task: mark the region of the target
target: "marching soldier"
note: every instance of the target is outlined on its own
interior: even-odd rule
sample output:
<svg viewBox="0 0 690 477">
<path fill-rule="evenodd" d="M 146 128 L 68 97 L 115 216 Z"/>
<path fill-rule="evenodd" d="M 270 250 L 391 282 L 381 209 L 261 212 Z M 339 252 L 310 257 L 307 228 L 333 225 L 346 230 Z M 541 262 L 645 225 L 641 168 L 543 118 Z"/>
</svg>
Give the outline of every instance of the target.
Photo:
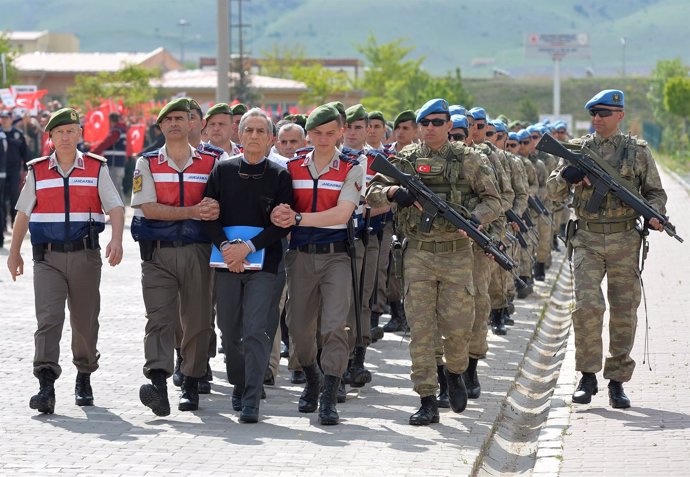
<svg viewBox="0 0 690 477">
<path fill-rule="evenodd" d="M 606 307 L 601 288 L 602 279 L 606 276 L 609 307 L 609 352 L 604 365 L 604 378 L 610 380 L 608 386 L 610 405 L 615 408 L 630 408 L 630 400 L 624 392 L 623 384 L 631 379 L 636 364 L 631 356 L 637 323 L 637 311 L 641 298 L 639 260 L 641 237 L 636 227 L 639 214 L 611 194 L 607 194 L 596 212 L 587 212 L 586 205 L 594 193 L 589 179 L 580 169 L 562 163 L 551 175 L 548 182 L 549 196 L 554 200 L 564 200 L 572 187 L 574 191 L 573 208 L 576 216 L 574 236 L 568 238 L 573 248 L 573 267 L 576 303 L 572 318 L 575 335 L 576 357 L 576 370 L 582 372 L 582 377 L 572 399 L 577 404 L 587 404 L 598 391 L 596 375 L 602 368 L 602 334 L 603 318 Z M 619 128 L 624 116 L 624 93 L 619 90 L 602 90 L 586 103 L 585 108 L 589 111 L 595 132 L 571 141 L 575 145 L 586 146 L 597 154 L 624 179 L 633 184 L 634 188 L 660 212 L 664 215 L 667 196 L 662 186 L 655 162 L 646 142 L 629 135 L 623 135 Z M 664 228 L 655 218 L 644 225 L 659 231 Z"/>
<path fill-rule="evenodd" d="M 19 251 L 26 232 L 30 230 L 33 253 L 35 301 L 37 323 L 33 371 L 40 384 L 40 391 L 31 398 L 29 405 L 40 412 L 53 414 L 55 405 L 54 381 L 61 375 L 62 370 L 58 363 L 60 351 L 60 342 L 65 315 L 65 301 L 69 304 L 72 333 L 73 362 L 77 368 L 75 391 L 75 405 L 92 406 L 94 400 L 89 376 L 97 369 L 100 355 L 97 349 L 100 303 L 101 258 L 98 236 L 106 227 L 103 211 L 111 217 L 112 237 L 105 254 L 111 266 L 119 264 L 122 258 L 122 239 L 124 224 L 124 206 L 109 174 L 105 158 L 89 153 L 83 154 L 76 148 L 82 136 L 78 113 L 72 108 L 63 108 L 52 114 L 45 128 L 56 148 L 52 154 L 29 162 L 29 171 L 16 206 L 17 214 L 12 236 L 11 248 L 7 263 L 13 280 L 23 273 L 24 262 Z"/>
</svg>

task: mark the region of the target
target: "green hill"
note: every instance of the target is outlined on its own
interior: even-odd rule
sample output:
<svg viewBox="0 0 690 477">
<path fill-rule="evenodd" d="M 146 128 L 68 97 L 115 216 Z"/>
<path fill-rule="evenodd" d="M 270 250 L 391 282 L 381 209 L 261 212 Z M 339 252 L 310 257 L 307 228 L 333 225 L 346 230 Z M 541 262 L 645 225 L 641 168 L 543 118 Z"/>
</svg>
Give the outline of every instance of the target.
<svg viewBox="0 0 690 477">
<path fill-rule="evenodd" d="M 251 25 L 244 30 L 247 53 L 258 56 L 275 44 L 303 47 L 308 55 L 323 57 L 358 57 L 355 46 L 372 33 L 382 42 L 405 37 L 407 45 L 416 47 L 413 55 L 426 57 L 425 68 L 434 73 L 444 73 L 459 65 L 466 77 L 490 76 L 496 67 L 516 76 L 549 76 L 553 67 L 550 59 L 525 59 L 523 41 L 525 33 L 590 33 L 593 57 L 585 60 L 565 59 L 561 65 L 564 76 L 584 76 L 587 67 L 597 76 L 620 75 L 623 59 L 622 37 L 626 38 L 625 67 L 629 74 L 646 74 L 658 59 L 676 57 L 690 63 L 687 40 L 690 3 L 686 0 L 590 0 L 558 1 L 551 0 L 472 2 L 461 0 L 275 0 L 251 0 L 243 3 L 243 22 Z M 186 60 L 215 54 L 216 0 L 181 1 L 101 0 L 0 0 L 0 6 L 5 14 L 0 17 L 0 29 L 72 31 L 80 37 L 82 51 L 145 51 L 162 45 L 179 56 L 183 29 L 177 22 L 183 18 L 190 23 L 184 30 Z M 484 66 L 472 66 L 475 59 L 483 59 Z M 237 12 L 237 0 L 231 2 L 233 14 Z M 235 31 L 233 49 L 238 45 Z"/>
</svg>

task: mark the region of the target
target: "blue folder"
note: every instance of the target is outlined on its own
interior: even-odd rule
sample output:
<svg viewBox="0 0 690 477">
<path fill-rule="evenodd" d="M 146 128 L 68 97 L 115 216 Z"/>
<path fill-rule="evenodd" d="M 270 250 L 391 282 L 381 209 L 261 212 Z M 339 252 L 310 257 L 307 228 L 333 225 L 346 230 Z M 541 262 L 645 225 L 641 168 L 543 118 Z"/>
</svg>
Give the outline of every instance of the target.
<svg viewBox="0 0 690 477">
<path fill-rule="evenodd" d="M 228 240 L 240 239 L 246 242 L 250 240 L 263 231 L 263 228 L 250 226 L 230 226 L 223 229 Z M 245 270 L 262 270 L 265 256 L 265 248 L 249 254 L 245 259 L 250 263 L 244 265 Z M 227 268 L 227 265 L 224 263 L 222 254 L 217 247 L 213 244 L 210 259 L 210 266 L 216 268 Z"/>
</svg>

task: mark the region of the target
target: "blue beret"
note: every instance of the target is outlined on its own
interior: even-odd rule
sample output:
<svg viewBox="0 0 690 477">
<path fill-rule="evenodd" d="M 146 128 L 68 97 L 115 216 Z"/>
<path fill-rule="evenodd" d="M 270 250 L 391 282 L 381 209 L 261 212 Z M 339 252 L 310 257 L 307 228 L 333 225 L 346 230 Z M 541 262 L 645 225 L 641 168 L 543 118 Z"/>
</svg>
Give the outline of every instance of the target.
<svg viewBox="0 0 690 477">
<path fill-rule="evenodd" d="M 456 115 L 466 115 L 466 109 L 464 106 L 460 105 L 452 105 L 450 106 L 449 107 L 449 112 L 451 116 Z"/>
<path fill-rule="evenodd" d="M 624 108 L 624 94 L 621 90 L 610 89 L 604 90 L 598 93 L 587 102 L 585 106 L 586 111 L 592 109 L 594 106 L 601 105 Z"/>
<path fill-rule="evenodd" d="M 491 123 L 495 128 L 497 132 L 507 132 L 507 129 L 506 124 L 499 120 L 493 120 L 495 121 L 491 121 Z"/>
<path fill-rule="evenodd" d="M 565 129 L 567 129 L 567 124 L 563 121 L 558 121 L 553 124 L 553 126 L 554 130 Z"/>
<path fill-rule="evenodd" d="M 468 121 L 466 116 L 464 115 L 456 114 L 451 116 L 451 120 L 453 124 L 453 129 L 457 128 L 461 128 L 468 129 Z"/>
<path fill-rule="evenodd" d="M 487 118 L 486 110 L 480 107 L 475 107 L 469 110 L 469 114 L 476 120 L 484 119 L 485 121 Z"/>
<path fill-rule="evenodd" d="M 447 113 L 450 117 L 449 107 L 448 102 L 444 99 L 438 98 L 427 101 L 419 110 L 416 117 L 416 122 L 418 123 L 429 114 L 438 113 Z"/>
<path fill-rule="evenodd" d="M 508 137 L 510 140 L 519 141 L 518 134 L 514 132 L 510 132 L 508 135 Z"/>
<path fill-rule="evenodd" d="M 540 133 L 542 135 L 549 131 L 551 129 L 548 126 L 544 125 L 538 128 L 538 129 Z"/>
<path fill-rule="evenodd" d="M 529 134 L 535 133 L 535 132 L 539 133 L 539 128 L 534 125 L 531 125 L 527 127 L 526 130 Z"/>
<path fill-rule="evenodd" d="M 526 139 L 530 139 L 530 132 L 526 129 L 521 129 L 521 130 L 517 132 L 517 137 L 519 141 L 522 141 Z"/>
</svg>

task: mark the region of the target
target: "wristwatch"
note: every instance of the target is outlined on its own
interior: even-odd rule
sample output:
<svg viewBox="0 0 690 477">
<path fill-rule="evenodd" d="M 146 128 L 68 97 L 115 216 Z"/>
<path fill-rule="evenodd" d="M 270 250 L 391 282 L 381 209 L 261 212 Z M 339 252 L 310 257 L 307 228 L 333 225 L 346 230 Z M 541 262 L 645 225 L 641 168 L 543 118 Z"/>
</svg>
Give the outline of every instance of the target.
<svg viewBox="0 0 690 477">
<path fill-rule="evenodd" d="M 299 225 L 302 219 L 301 213 L 297 212 L 295 216 L 295 224 L 296 226 Z"/>
</svg>

